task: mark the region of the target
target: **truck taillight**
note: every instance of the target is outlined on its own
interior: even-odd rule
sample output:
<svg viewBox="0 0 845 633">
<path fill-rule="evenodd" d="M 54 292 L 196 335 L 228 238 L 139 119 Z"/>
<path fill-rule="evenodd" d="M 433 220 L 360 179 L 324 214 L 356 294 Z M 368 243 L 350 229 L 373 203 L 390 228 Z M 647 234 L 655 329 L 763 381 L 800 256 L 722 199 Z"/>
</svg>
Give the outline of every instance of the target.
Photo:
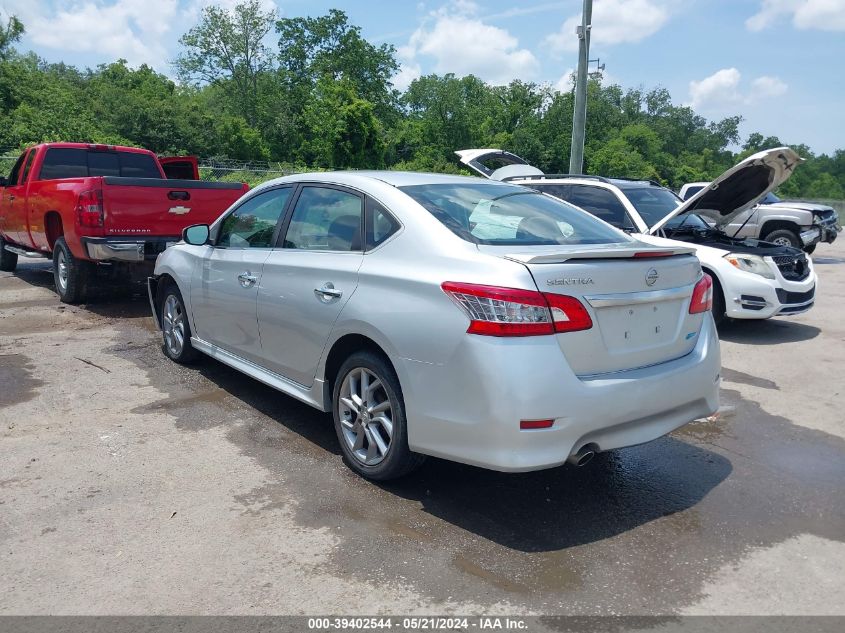
<svg viewBox="0 0 845 633">
<path fill-rule="evenodd" d="M 441 288 L 471 320 L 467 333 L 491 336 L 510 337 L 543 335 L 588 329 L 593 326 L 588 312 L 578 299 L 569 296 L 519 289 L 453 282 L 444 282 Z"/>
<path fill-rule="evenodd" d="M 102 227 L 104 224 L 104 214 L 102 196 L 102 191 L 98 189 L 85 191 L 80 193 L 77 202 L 76 211 L 79 224 L 84 227 Z"/>
<path fill-rule="evenodd" d="M 713 283 L 710 275 L 705 273 L 699 281 L 695 285 L 691 299 L 689 310 L 689 314 L 695 314 L 705 312 L 712 309 L 713 295 Z"/>
</svg>

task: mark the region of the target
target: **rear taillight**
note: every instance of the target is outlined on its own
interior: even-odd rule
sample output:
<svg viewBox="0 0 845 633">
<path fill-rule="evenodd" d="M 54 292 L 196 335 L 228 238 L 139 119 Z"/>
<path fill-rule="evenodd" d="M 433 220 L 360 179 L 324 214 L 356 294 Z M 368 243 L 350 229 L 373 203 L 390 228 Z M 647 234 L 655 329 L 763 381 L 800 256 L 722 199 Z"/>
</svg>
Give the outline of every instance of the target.
<svg viewBox="0 0 845 633">
<path fill-rule="evenodd" d="M 77 202 L 76 211 L 79 224 L 84 227 L 102 227 L 104 223 L 104 216 L 102 196 L 102 191 L 98 189 L 85 191 L 80 193 Z"/>
<path fill-rule="evenodd" d="M 505 337 L 542 335 L 588 329 L 592 326 L 591 318 L 581 302 L 572 297 L 527 290 L 453 282 L 444 282 L 442 288 L 471 320 L 467 333 Z"/>
<path fill-rule="evenodd" d="M 692 314 L 702 313 L 712 309 L 713 295 L 713 283 L 710 275 L 705 273 L 699 281 L 695 285 L 690 304 L 689 313 Z"/>
</svg>

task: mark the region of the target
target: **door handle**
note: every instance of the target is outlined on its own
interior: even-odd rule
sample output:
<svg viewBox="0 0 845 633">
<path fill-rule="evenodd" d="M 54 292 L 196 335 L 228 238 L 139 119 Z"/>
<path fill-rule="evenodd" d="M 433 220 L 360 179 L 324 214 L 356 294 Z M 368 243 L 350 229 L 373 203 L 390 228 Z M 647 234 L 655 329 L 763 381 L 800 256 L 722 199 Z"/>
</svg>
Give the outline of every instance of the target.
<svg viewBox="0 0 845 633">
<path fill-rule="evenodd" d="M 8 200 L 11 201 L 15 200 L 16 198 L 16 196 L 11 194 L 8 196 Z"/>
<path fill-rule="evenodd" d="M 326 282 L 323 286 L 314 290 L 315 293 L 322 301 L 327 302 L 333 299 L 342 297 L 342 291 L 334 288 L 334 284 L 331 282 Z"/>
<path fill-rule="evenodd" d="M 249 288 L 256 283 L 257 277 L 249 271 L 245 272 L 240 274 L 237 277 L 239 281 L 241 286 L 245 288 Z"/>
</svg>

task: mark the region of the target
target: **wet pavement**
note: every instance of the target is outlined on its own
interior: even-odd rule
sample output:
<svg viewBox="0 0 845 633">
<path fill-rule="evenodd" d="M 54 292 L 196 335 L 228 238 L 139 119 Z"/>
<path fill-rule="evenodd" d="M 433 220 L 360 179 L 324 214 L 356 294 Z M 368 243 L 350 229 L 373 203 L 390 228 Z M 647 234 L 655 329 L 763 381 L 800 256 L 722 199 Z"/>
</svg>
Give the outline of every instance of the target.
<svg viewBox="0 0 845 633">
<path fill-rule="evenodd" d="M 804 316 L 758 323 L 730 323 L 723 328 L 723 408 L 716 417 L 695 422 L 656 442 L 599 456 L 587 465 L 513 475 L 431 459 L 415 475 L 380 486 L 355 477 L 342 463 L 331 418 L 207 358 L 189 369 L 164 358 L 142 293 L 68 308 L 54 299 L 48 265 L 26 263 L 14 276 L 0 272 L 0 444 L 4 458 L 0 469 L 0 613 L 474 613 L 487 612 L 563 614 L 812 613 L 845 614 L 845 421 L 841 405 L 845 331 L 839 312 L 845 298 L 845 243 L 819 247 L 815 257 L 822 284 L 816 308 Z"/>
</svg>

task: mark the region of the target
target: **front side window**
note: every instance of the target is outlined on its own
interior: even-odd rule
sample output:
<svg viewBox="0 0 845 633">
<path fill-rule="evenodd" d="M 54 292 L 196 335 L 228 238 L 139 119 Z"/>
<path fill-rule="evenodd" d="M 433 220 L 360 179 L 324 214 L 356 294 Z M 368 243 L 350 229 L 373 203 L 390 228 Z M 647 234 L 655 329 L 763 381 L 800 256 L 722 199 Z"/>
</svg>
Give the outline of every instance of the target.
<svg viewBox="0 0 845 633">
<path fill-rule="evenodd" d="M 362 233 L 363 203 L 361 196 L 342 190 L 316 186 L 306 186 L 302 190 L 294 209 L 283 245 L 288 249 L 334 251 L 362 251 Z"/>
<path fill-rule="evenodd" d="M 584 185 L 571 185 L 569 195 L 565 200 L 587 211 L 593 215 L 619 228 L 634 228 L 622 203 L 613 192 L 603 188 Z"/>
<path fill-rule="evenodd" d="M 266 191 L 253 196 L 242 204 L 225 218 L 221 224 L 216 243 L 216 247 L 235 248 L 270 248 L 273 244 L 273 238 L 276 227 L 291 194 L 293 188 L 288 187 Z"/>
<path fill-rule="evenodd" d="M 440 183 L 400 187 L 402 191 L 411 197 L 454 233 L 465 240 L 478 244 L 501 245 L 601 244 L 625 242 L 631 240 L 626 235 L 598 221 L 593 217 L 563 201 L 520 186 L 497 183 Z"/>
<path fill-rule="evenodd" d="M 25 165 L 22 176 L 20 180 L 21 184 L 26 183 L 30 171 L 35 157 L 36 152 L 34 149 L 29 152 Z"/>
</svg>

